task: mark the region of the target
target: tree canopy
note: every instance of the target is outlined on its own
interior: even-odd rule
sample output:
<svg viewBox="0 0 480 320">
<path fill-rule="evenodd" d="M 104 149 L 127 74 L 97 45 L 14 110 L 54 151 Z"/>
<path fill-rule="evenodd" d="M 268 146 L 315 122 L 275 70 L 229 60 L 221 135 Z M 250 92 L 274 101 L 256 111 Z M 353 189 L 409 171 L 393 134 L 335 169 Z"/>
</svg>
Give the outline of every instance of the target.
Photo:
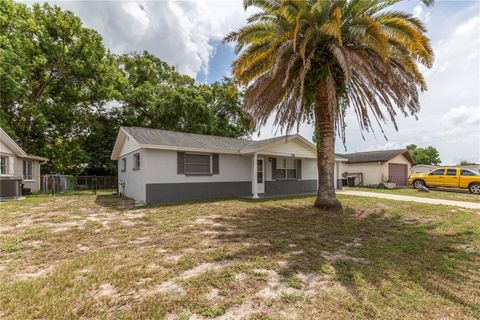
<svg viewBox="0 0 480 320">
<path fill-rule="evenodd" d="M 241 110 L 242 92 L 237 90 L 230 79 L 208 85 L 198 84 L 190 77 L 179 73 L 165 62 L 148 52 L 117 56 L 112 54 L 105 47 L 101 36 L 94 30 L 84 27 L 81 20 L 72 13 L 48 4 L 35 4 L 31 7 L 9 0 L 0 0 L 0 125 L 29 153 L 47 157 L 51 160 L 41 168 L 47 172 L 75 174 L 116 174 L 116 164 L 110 160 L 110 154 L 119 126 L 139 126 L 235 137 L 247 136 L 252 133 L 251 119 Z"/>
<path fill-rule="evenodd" d="M 414 144 L 411 144 L 406 147 L 410 152 L 415 163 L 416 164 L 420 164 L 437 165 L 441 163 L 441 159 L 440 159 L 438 150 L 432 146 L 429 146 L 425 148 L 421 148 Z"/>
<path fill-rule="evenodd" d="M 256 11 L 248 20 L 247 25 L 227 35 L 224 41 L 235 42 L 238 56 L 231 67 L 236 80 L 247 87 L 245 97 L 246 107 L 260 126 L 265 124 L 271 115 L 275 114 L 275 124 L 289 131 L 306 120 L 313 120 L 315 127 L 317 150 L 319 187 L 315 207 L 338 210 L 341 204 L 335 199 L 334 183 L 334 140 L 336 132 L 345 142 L 345 117 L 348 107 L 354 110 L 362 130 L 371 130 L 376 124 L 381 128 L 388 120 L 397 128 L 395 119 L 398 113 L 405 115 L 416 115 L 420 109 L 419 91 L 426 90 L 426 82 L 418 66 L 432 67 L 433 53 L 423 22 L 412 15 L 392 8 L 399 0 L 366 1 L 362 0 L 244 0 L 245 9 L 252 6 L 257 7 Z M 424 4 L 431 5 L 433 0 L 424 0 Z"/>
</svg>

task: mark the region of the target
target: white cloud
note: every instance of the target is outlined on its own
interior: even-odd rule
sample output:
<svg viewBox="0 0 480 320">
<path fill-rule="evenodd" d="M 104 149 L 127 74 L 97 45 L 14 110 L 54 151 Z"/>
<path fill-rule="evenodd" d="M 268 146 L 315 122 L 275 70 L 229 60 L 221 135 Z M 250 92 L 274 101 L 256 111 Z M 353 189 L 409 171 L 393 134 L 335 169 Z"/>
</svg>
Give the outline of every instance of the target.
<svg viewBox="0 0 480 320">
<path fill-rule="evenodd" d="M 421 5 L 422 4 L 419 4 L 415 6 L 413 10 L 413 15 L 418 18 L 422 18 L 422 15 L 423 9 Z"/>
<path fill-rule="evenodd" d="M 103 36 L 105 45 L 117 54 L 136 52 L 147 50 L 174 66 L 181 72 L 194 77 L 200 72 L 207 74 L 209 67 L 209 61 L 214 53 L 215 49 L 212 42 L 221 40 L 227 32 L 234 30 L 244 24 L 250 12 L 244 13 L 241 0 L 227 1 L 204 0 L 194 1 L 169 1 L 143 1 L 139 2 L 129 1 L 125 2 L 109 1 L 50 1 L 48 2 L 72 11 L 81 18 L 85 25 L 96 30 Z"/>
<path fill-rule="evenodd" d="M 443 124 L 447 125 L 451 124 L 458 125 L 469 125 L 480 126 L 480 106 L 474 107 L 469 107 L 464 105 L 460 105 L 462 106 L 451 108 L 442 118 Z"/>
</svg>

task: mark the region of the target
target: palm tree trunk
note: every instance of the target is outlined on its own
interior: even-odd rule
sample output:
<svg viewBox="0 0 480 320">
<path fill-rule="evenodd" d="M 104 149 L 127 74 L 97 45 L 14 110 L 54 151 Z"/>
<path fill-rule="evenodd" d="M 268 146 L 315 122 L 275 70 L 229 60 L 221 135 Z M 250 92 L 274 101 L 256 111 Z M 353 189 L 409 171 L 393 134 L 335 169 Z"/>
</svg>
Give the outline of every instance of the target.
<svg viewBox="0 0 480 320">
<path fill-rule="evenodd" d="M 335 135 L 334 112 L 335 108 L 330 105 L 326 84 L 318 85 L 315 91 L 315 97 L 316 101 L 315 112 L 316 139 L 317 151 L 318 183 L 318 191 L 316 200 L 314 206 L 320 209 L 331 211 L 339 211 L 343 209 L 340 203 L 336 198 L 334 181 L 335 159 Z"/>
</svg>

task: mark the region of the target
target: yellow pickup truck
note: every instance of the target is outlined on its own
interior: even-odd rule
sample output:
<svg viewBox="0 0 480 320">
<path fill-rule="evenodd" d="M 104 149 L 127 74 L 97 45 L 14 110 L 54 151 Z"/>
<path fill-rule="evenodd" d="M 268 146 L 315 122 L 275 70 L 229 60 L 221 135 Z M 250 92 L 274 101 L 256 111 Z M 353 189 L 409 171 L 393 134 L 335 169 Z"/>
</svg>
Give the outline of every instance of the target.
<svg viewBox="0 0 480 320">
<path fill-rule="evenodd" d="M 469 169 L 464 169 L 456 167 L 447 167 L 445 168 L 439 168 L 426 173 L 411 174 L 408 179 L 408 184 L 418 189 L 420 186 L 433 187 L 442 187 L 463 189 L 467 189 L 474 194 L 480 194 L 480 173 L 474 171 Z"/>
</svg>

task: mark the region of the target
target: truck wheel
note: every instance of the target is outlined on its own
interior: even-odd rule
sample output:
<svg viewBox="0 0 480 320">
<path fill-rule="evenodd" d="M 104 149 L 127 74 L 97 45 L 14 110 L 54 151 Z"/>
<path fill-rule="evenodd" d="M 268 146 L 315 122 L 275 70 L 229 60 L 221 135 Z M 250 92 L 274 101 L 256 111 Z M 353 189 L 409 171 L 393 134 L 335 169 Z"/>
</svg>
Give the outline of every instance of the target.
<svg viewBox="0 0 480 320">
<path fill-rule="evenodd" d="M 469 185 L 469 191 L 473 194 L 480 194 L 480 183 L 473 183 Z"/>
<path fill-rule="evenodd" d="M 413 185 L 414 188 L 417 189 L 421 187 L 421 186 L 425 186 L 425 182 L 422 180 L 414 180 Z"/>
</svg>

